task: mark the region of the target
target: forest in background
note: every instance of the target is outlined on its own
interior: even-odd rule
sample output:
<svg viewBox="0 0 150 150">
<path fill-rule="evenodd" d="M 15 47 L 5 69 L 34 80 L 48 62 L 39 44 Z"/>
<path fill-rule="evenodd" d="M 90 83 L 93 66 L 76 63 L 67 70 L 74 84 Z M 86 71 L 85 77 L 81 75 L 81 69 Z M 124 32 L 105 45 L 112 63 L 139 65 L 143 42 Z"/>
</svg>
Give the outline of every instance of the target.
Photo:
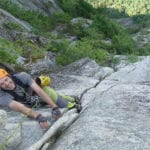
<svg viewBox="0 0 150 150">
<path fill-rule="evenodd" d="M 146 0 L 125 0 L 127 1 L 121 0 L 95 0 L 97 1 L 93 0 L 85 0 L 89 3 L 93 5 L 93 7 L 97 8 L 100 7 L 104 6 L 108 8 L 114 8 L 118 10 L 120 12 L 124 12 L 130 16 L 139 15 L 141 15 L 150 14 L 150 1 Z"/>
</svg>

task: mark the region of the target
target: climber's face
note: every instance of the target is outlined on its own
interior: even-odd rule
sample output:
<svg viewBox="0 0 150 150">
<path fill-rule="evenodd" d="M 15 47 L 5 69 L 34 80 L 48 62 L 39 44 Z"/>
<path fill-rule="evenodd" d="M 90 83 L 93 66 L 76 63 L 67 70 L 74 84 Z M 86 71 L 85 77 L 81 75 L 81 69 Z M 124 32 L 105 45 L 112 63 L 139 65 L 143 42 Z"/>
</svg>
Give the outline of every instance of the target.
<svg viewBox="0 0 150 150">
<path fill-rule="evenodd" d="M 6 76 L 0 79 L 0 88 L 4 89 L 5 90 L 13 90 L 15 87 L 15 85 L 13 81 L 9 76 Z"/>
</svg>

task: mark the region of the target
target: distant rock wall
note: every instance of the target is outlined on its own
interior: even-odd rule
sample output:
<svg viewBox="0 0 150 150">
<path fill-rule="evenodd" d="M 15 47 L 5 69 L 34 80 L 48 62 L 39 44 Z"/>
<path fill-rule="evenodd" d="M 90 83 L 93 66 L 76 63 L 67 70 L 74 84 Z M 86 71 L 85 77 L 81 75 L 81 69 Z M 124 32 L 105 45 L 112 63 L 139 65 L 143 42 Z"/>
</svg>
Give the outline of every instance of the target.
<svg viewBox="0 0 150 150">
<path fill-rule="evenodd" d="M 38 11 L 43 13 L 47 15 L 52 15 L 56 12 L 62 12 L 62 9 L 57 5 L 57 1 L 55 0 L 10 0 L 13 2 L 20 5 L 21 7 L 32 10 Z"/>
</svg>

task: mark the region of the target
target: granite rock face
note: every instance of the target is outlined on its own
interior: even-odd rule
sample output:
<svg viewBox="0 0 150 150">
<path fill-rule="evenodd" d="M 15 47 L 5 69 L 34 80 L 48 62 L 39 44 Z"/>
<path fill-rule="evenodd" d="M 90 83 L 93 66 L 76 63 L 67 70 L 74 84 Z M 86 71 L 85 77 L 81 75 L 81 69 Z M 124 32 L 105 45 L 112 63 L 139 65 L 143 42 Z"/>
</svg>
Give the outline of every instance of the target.
<svg viewBox="0 0 150 150">
<path fill-rule="evenodd" d="M 82 102 L 83 106 L 88 108 L 82 113 L 77 121 L 72 124 L 70 128 L 62 135 L 58 138 L 56 143 L 52 146 L 47 149 L 52 150 L 68 150 L 66 149 L 73 150 L 109 150 L 148 150 L 150 145 L 150 130 L 149 126 L 150 122 L 149 118 L 150 106 L 150 83 L 149 85 L 150 77 L 150 57 L 146 57 L 145 59 L 136 63 L 128 65 L 127 66 L 112 74 L 101 82 L 94 88 L 91 88 L 82 98 Z"/>
<path fill-rule="evenodd" d="M 101 78 L 101 76 L 96 77 L 95 74 L 102 72 L 102 76 L 103 78 L 104 74 L 107 76 L 111 74 L 112 73 L 112 69 L 110 68 L 106 68 L 109 69 L 105 72 L 105 67 L 99 66 L 99 65 L 95 63 L 95 61 L 85 58 L 65 67 L 61 70 L 56 73 L 50 74 L 52 82 L 52 86 L 59 92 L 57 93 L 75 96 L 77 96 L 80 98 L 90 89 L 96 86 L 99 82 L 99 78 Z M 19 113 L 5 109 L 7 113 L 7 119 L 5 119 L 5 115 L 1 114 L 1 122 L 5 122 L 5 125 L 8 126 L 6 131 L 6 127 L 1 130 L 3 133 L 7 131 L 7 134 L 3 134 L 3 138 L 1 135 L 0 139 L 4 139 L 1 141 L 2 145 L 4 144 L 6 149 L 9 150 L 13 149 L 20 150 L 25 150 L 30 146 L 42 138 L 42 137 L 46 131 L 47 130 L 42 130 L 39 126 L 38 122 L 35 121 L 31 119 L 27 118 Z M 40 108 L 35 110 L 47 116 L 51 116 L 51 109 L 49 108 Z M 11 138 L 10 142 L 4 142 L 7 138 L 11 134 Z M 16 140 L 16 136 L 17 138 L 19 140 Z M 72 67 L 72 71 L 70 70 Z"/>
<path fill-rule="evenodd" d="M 121 150 L 148 150 L 150 145 L 150 136 L 149 134 L 150 130 L 149 126 L 150 122 L 149 118 L 150 106 L 150 68 L 150 57 L 146 57 L 135 63 L 126 65 L 115 72 L 110 68 L 106 68 L 98 65 L 92 60 L 85 58 L 67 66 L 56 73 L 50 74 L 53 82 L 52 84 L 59 93 L 77 96 L 81 99 L 83 110 L 76 121 L 75 121 L 56 139 L 55 143 L 52 144 L 46 149 L 51 150 L 86 150 L 84 149 L 91 150 Z M 37 122 L 26 117 L 22 125 L 15 134 L 18 140 L 16 142 L 14 135 L 14 139 L 9 141 L 4 147 L 8 150 L 14 148 L 18 150 L 24 150 L 41 139 L 46 131 L 41 130 Z M 9 110 L 5 110 L 7 113 L 7 121 L 1 130 L 4 134 L 5 130 L 13 131 L 12 128 L 19 124 L 19 123 L 24 117 L 20 114 Z M 51 116 L 51 108 L 42 108 L 37 110 L 43 114 Z M 98 74 L 101 76 L 94 76 Z"/>
</svg>

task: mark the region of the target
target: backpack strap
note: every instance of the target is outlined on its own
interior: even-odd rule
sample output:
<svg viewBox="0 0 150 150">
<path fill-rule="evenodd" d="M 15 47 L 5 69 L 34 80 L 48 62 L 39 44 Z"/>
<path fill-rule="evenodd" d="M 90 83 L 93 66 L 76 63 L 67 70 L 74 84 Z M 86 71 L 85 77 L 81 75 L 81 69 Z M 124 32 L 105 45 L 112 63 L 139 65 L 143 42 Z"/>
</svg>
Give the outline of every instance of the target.
<svg viewBox="0 0 150 150">
<path fill-rule="evenodd" d="M 29 86 L 23 83 L 20 79 L 13 75 L 10 75 L 10 76 L 14 82 L 15 83 L 20 86 L 26 89 L 29 87 Z"/>
</svg>

